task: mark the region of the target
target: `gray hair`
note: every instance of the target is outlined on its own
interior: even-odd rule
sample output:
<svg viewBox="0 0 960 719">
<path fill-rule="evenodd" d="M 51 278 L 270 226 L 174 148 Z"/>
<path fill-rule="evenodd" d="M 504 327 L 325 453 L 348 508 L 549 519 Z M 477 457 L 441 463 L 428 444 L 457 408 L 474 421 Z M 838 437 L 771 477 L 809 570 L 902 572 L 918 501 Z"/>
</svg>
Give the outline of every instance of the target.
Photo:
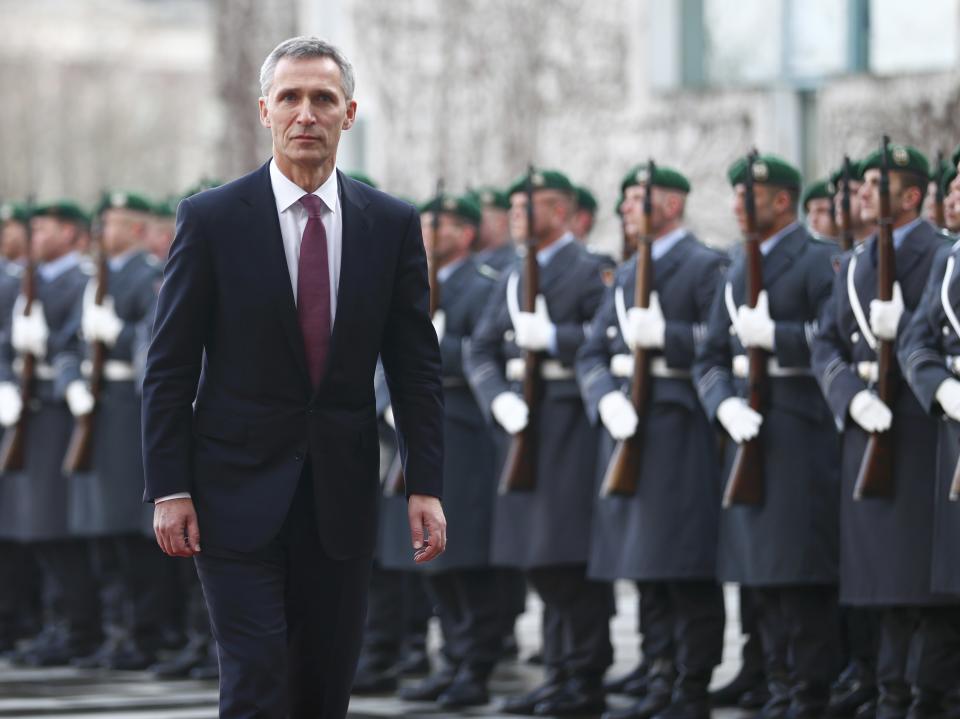
<svg viewBox="0 0 960 719">
<path fill-rule="evenodd" d="M 348 101 L 352 99 L 355 87 L 355 78 L 353 68 L 342 52 L 335 46 L 317 37 L 300 36 L 285 40 L 272 50 L 265 60 L 261 68 L 259 77 L 262 97 L 267 97 L 273 82 L 275 70 L 279 60 L 285 57 L 296 59 L 329 57 L 336 63 L 340 70 L 341 76 L 341 86 L 345 97 Z"/>
</svg>

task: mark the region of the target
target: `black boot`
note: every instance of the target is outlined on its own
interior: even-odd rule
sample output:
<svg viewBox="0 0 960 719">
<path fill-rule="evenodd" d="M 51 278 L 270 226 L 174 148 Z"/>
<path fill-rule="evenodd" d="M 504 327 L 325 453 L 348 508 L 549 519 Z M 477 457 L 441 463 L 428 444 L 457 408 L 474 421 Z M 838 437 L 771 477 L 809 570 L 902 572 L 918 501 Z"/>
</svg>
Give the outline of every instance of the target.
<svg viewBox="0 0 960 719">
<path fill-rule="evenodd" d="M 854 660 L 847 666 L 831 689 L 831 694 L 826 714 L 831 717 L 848 717 L 853 715 L 859 707 L 876 698 L 877 692 L 876 685 L 872 671 L 861 662 Z"/>
<path fill-rule="evenodd" d="M 606 703 L 601 676 L 576 676 L 565 681 L 559 691 L 552 696 L 537 703 L 534 709 L 534 716 L 576 716 L 603 713 L 606 709 Z"/>
<path fill-rule="evenodd" d="M 711 709 L 707 688 L 709 680 L 687 678 L 680 681 L 672 694 L 669 705 L 661 712 L 655 715 L 653 719 L 710 719 Z"/>
<path fill-rule="evenodd" d="M 933 692 L 925 690 L 914 689 L 913 698 L 907 713 L 907 719 L 944 719 L 945 715 L 944 694 L 937 692 Z"/>
<path fill-rule="evenodd" d="M 622 676 L 604 681 L 604 690 L 608 693 L 626 693 L 626 687 L 631 684 L 641 683 L 645 692 L 647 674 L 649 666 L 645 661 L 639 663 L 633 670 Z"/>
<path fill-rule="evenodd" d="M 875 719 L 906 719 L 912 698 L 909 687 L 905 683 L 899 682 L 882 683 L 879 689 Z"/>
<path fill-rule="evenodd" d="M 398 687 L 398 679 L 390 658 L 366 654 L 360 658 L 352 687 L 351 694 L 361 696 L 368 695 L 387 694 L 395 692 Z"/>
<path fill-rule="evenodd" d="M 425 646 L 418 644 L 411 644 L 404 653 L 403 658 L 394 666 L 394 671 L 397 676 L 408 677 L 421 677 L 429 675 L 431 671 L 431 666 L 427 651 Z"/>
<path fill-rule="evenodd" d="M 671 703 L 671 693 L 669 688 L 664 688 L 656 682 L 651 682 L 648 692 L 645 697 L 633 705 L 622 709 L 611 710 L 603 714 L 603 719 L 650 719 L 667 710 Z"/>
<path fill-rule="evenodd" d="M 826 684 L 822 685 L 809 682 L 799 682 L 792 687 L 790 706 L 787 715 L 789 719 L 822 719 L 829 701 L 830 690 Z"/>
<path fill-rule="evenodd" d="M 790 686 L 786 678 L 778 677 L 768 683 L 768 689 L 770 697 L 757 714 L 755 719 L 786 719 L 788 714 L 791 702 Z"/>
<path fill-rule="evenodd" d="M 399 698 L 408 701 L 436 701 L 453 683 L 456 676 L 456 668 L 448 666 L 438 673 L 428 677 L 417 684 L 402 688 L 399 693 Z"/>
<path fill-rule="evenodd" d="M 207 640 L 198 638 L 194 638 L 189 641 L 171 658 L 165 661 L 158 662 L 149 667 L 148 671 L 159 679 L 178 679 L 187 678 L 192 670 L 204 662 L 207 655 Z"/>
<path fill-rule="evenodd" d="M 489 695 L 487 686 L 492 667 L 471 667 L 464 665 L 458 671 L 453 682 L 437 699 L 437 704 L 443 708 L 452 709 L 483 705 L 489 703 Z"/>
<path fill-rule="evenodd" d="M 550 698 L 561 690 L 565 679 L 563 673 L 558 671 L 547 675 L 545 682 L 528 693 L 506 698 L 500 706 L 500 711 L 506 714 L 526 716 L 532 716 L 538 703 Z"/>
<path fill-rule="evenodd" d="M 207 650 L 205 659 L 197 666 L 191 669 L 189 676 L 193 679 L 199 680 L 214 681 L 219 678 L 219 666 L 216 642 L 211 637 L 207 644 Z"/>
<path fill-rule="evenodd" d="M 760 708 L 769 698 L 764 675 L 762 671 L 758 672 L 752 668 L 743 667 L 739 673 L 727 684 L 710 693 L 709 697 L 712 705 L 716 707 L 730 707 L 739 706 L 743 708 Z M 740 701 L 746 694 L 751 696 L 750 706 L 744 706 Z M 756 701 L 760 698 L 759 705 Z"/>
</svg>

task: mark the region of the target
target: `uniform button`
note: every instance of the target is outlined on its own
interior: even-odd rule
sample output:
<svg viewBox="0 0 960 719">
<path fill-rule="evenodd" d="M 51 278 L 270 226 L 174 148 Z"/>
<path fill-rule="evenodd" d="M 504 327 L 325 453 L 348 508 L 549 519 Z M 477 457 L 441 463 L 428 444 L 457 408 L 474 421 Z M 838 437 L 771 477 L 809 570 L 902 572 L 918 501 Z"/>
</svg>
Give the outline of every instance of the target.
<svg viewBox="0 0 960 719">
<path fill-rule="evenodd" d="M 316 414 L 316 410 L 312 407 L 309 407 L 307 410 L 307 414 L 311 416 Z"/>
<path fill-rule="evenodd" d="M 617 334 L 617 328 L 613 326 L 611 326 L 607 328 L 607 338 L 612 339 L 616 338 Z"/>
<path fill-rule="evenodd" d="M 735 327 L 731 324 L 731 326 L 729 328 L 729 334 L 732 336 L 736 335 L 736 331 Z"/>
<path fill-rule="evenodd" d="M 942 329 L 942 334 L 945 336 L 949 336 L 950 332 L 950 328 L 949 327 L 945 325 Z"/>
<path fill-rule="evenodd" d="M 294 457 L 295 461 L 299 462 L 303 460 L 303 456 L 300 452 L 296 453 Z"/>
<path fill-rule="evenodd" d="M 859 342 L 860 337 L 859 333 L 855 332 L 850 337 L 852 343 L 857 344 L 855 343 Z"/>
<path fill-rule="evenodd" d="M 508 342 L 509 342 L 513 341 L 515 336 L 515 332 L 512 330 L 508 330 L 504 332 L 504 340 Z"/>
</svg>

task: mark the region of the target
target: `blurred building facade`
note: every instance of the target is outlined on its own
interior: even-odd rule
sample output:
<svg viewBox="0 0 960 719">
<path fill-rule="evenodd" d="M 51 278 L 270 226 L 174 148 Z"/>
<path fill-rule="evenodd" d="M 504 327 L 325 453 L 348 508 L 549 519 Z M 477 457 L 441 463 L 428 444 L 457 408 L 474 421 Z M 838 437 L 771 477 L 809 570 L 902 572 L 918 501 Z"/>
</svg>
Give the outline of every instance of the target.
<svg viewBox="0 0 960 719">
<path fill-rule="evenodd" d="M 359 120 L 341 148 L 340 166 L 368 171 L 390 192 L 414 198 L 426 197 L 439 175 L 453 188 L 510 181 L 530 162 L 561 169 L 596 192 L 602 207 L 595 242 L 615 251 L 618 240 L 613 205 L 623 172 L 650 156 L 688 172 L 694 187 L 689 204 L 689 224 L 711 243 L 727 244 L 735 240 L 725 168 L 753 144 L 796 161 L 813 180 L 840 164 L 844 151 L 857 157 L 875 146 L 882 131 L 929 152 L 951 149 L 960 137 L 960 0 L 929 0 L 913 5 L 894 0 L 613 0 L 209 0 L 0 0 L 0 89 L 13 111 L 0 114 L 0 196 L 16 196 L 32 186 L 40 195 L 71 194 L 90 201 L 101 186 L 135 187 L 156 194 L 176 193 L 203 175 L 231 178 L 255 166 L 269 154 L 269 142 L 256 117 L 257 71 L 264 55 L 279 40 L 296 33 L 320 34 L 343 46 L 357 68 Z"/>
</svg>

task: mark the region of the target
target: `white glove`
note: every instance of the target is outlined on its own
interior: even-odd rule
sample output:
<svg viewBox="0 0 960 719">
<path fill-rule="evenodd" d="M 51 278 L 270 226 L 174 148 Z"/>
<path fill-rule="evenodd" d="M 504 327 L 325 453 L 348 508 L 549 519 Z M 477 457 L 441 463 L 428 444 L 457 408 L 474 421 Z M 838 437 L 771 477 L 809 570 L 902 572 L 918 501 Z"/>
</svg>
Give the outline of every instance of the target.
<svg viewBox="0 0 960 719">
<path fill-rule="evenodd" d="M 893 286 L 892 298 L 888 303 L 874 298 L 870 303 L 870 322 L 871 330 L 875 336 L 881 340 L 891 341 L 896 338 L 898 325 L 904 310 L 904 306 L 900 284 L 896 281 Z"/>
<path fill-rule="evenodd" d="M 852 418 L 867 432 L 883 432 L 890 428 L 892 421 L 892 412 L 880 398 L 869 390 L 861 390 L 852 399 L 849 406 L 849 412 Z"/>
<path fill-rule="evenodd" d="M 394 414 L 392 409 L 392 405 L 388 405 L 384 412 L 383 417 L 385 422 L 391 429 L 395 429 L 395 419 Z"/>
<path fill-rule="evenodd" d="M 19 421 L 22 410 L 22 402 L 19 388 L 13 382 L 0 382 L 0 424 L 4 427 L 10 427 L 14 425 Z"/>
<path fill-rule="evenodd" d="M 14 305 L 13 314 L 11 341 L 14 349 L 20 354 L 29 353 L 41 360 L 46 355 L 49 330 L 44 316 L 42 303 L 36 300 L 31 304 L 31 312 L 28 316 L 24 314 L 25 299 L 19 295 Z"/>
<path fill-rule="evenodd" d="M 445 316 L 445 312 L 441 309 L 437 309 L 432 318 L 432 323 L 436 333 L 439 342 L 442 342 L 445 334 L 445 327 L 446 323 Z"/>
<path fill-rule="evenodd" d="M 105 296 L 101 305 L 93 303 L 84 306 L 81 325 L 84 338 L 90 342 L 101 341 L 110 348 L 114 345 L 123 328 L 123 321 L 116 315 L 112 296 Z"/>
<path fill-rule="evenodd" d="M 603 424 L 615 440 L 625 440 L 634 435 L 638 425 L 638 418 L 633 406 L 623 393 L 618 391 L 612 391 L 602 397 L 598 406 L 600 418 Z"/>
<path fill-rule="evenodd" d="M 770 316 L 767 291 L 763 290 L 759 293 L 755 309 L 744 305 L 739 307 L 735 324 L 735 330 L 742 345 L 746 348 L 757 347 L 772 351 L 774 346 L 775 324 Z"/>
<path fill-rule="evenodd" d="M 731 397 L 721 402 L 717 409 L 717 417 L 721 424 L 735 442 L 739 444 L 752 439 L 758 435 L 763 419 L 762 415 L 751 408 L 741 397 Z"/>
<path fill-rule="evenodd" d="M 534 313 L 520 312 L 516 319 L 515 332 L 515 343 L 522 349 L 537 352 L 547 350 L 555 336 L 556 329 L 549 317 L 546 301 L 542 295 L 537 295 Z"/>
<path fill-rule="evenodd" d="M 942 382 L 935 393 L 935 397 L 946 415 L 950 418 L 956 421 L 960 421 L 960 381 L 952 378 L 948 378 Z"/>
<path fill-rule="evenodd" d="M 634 350 L 637 346 L 648 349 L 663 349 L 665 341 L 665 322 L 659 301 L 658 293 L 654 291 L 650 293 L 649 308 L 632 307 L 627 312 L 628 335 L 625 339 L 630 349 Z"/>
<path fill-rule="evenodd" d="M 516 434 L 521 431 L 527 426 L 529 417 L 529 410 L 523 399 L 515 393 L 507 391 L 502 393 L 495 397 L 491 404 L 491 412 L 498 423 L 510 434 Z"/>
<path fill-rule="evenodd" d="M 78 417 L 89 414 L 93 410 L 95 402 L 93 397 L 86 384 L 83 380 L 74 380 L 66 388 L 65 396 L 70 412 L 74 417 Z"/>
</svg>

